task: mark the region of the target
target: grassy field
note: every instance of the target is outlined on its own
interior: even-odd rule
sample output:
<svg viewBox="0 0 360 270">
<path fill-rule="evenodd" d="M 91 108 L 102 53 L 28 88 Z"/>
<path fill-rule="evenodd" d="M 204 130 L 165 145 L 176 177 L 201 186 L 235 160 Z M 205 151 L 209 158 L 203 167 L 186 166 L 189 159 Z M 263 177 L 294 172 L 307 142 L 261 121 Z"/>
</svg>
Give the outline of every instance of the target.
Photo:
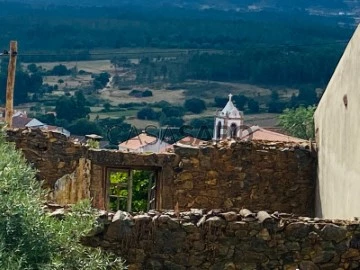
<svg viewBox="0 0 360 270">
<path fill-rule="evenodd" d="M 35 64 L 47 70 L 51 70 L 54 66 L 61 64 L 64 65 L 68 68 L 72 68 L 76 66 L 78 70 L 83 70 L 87 72 L 95 73 L 108 72 L 113 72 L 114 68 L 110 61 L 111 60 L 93 60 L 89 61 L 82 61 L 60 62 L 43 62 L 37 63 Z"/>
<path fill-rule="evenodd" d="M 86 98 L 93 100 L 92 104 L 97 104 L 91 107 L 90 119 L 103 119 L 108 117 L 113 118 L 124 117 L 125 121 L 139 128 L 144 128 L 149 125 L 153 125 L 158 126 L 158 122 L 141 120 L 136 118 L 137 112 L 145 106 L 138 105 L 127 108 L 121 104 L 134 103 L 139 104 L 143 103 L 150 104 L 161 101 L 166 101 L 173 105 L 178 105 L 182 106 L 187 98 L 195 97 L 203 99 L 208 104 L 208 109 L 199 115 L 191 114 L 187 114 L 183 117 L 187 124 L 193 119 L 200 118 L 213 117 L 218 108 L 213 107 L 214 97 L 227 97 L 230 93 L 234 95 L 244 95 L 250 98 L 254 98 L 262 104 L 266 104 L 269 101 L 272 89 L 265 87 L 238 82 L 225 82 L 209 81 L 189 80 L 185 82 L 176 84 L 163 83 L 161 82 L 151 84 L 127 83 L 123 87 L 110 85 L 91 94 Z M 35 63 L 39 66 L 46 70 L 50 70 L 55 66 L 60 64 L 64 65 L 69 69 L 76 67 L 78 71 L 82 70 L 92 74 L 99 74 L 103 72 L 109 73 L 111 77 L 118 75 L 121 77 L 133 79 L 136 72 L 133 68 L 127 69 L 118 69 L 117 72 L 109 60 L 92 60 L 90 61 L 50 62 Z M 93 79 L 89 73 L 85 75 L 67 76 L 44 76 L 44 83 L 51 85 L 58 85 L 58 91 L 54 91 L 50 94 L 46 94 L 46 99 L 51 100 L 55 100 L 66 92 L 72 94 L 79 89 L 85 89 L 91 87 Z M 245 123 L 249 125 L 257 125 L 265 127 L 274 127 L 277 123 L 277 114 L 260 113 L 245 115 Z M 289 99 L 297 90 L 284 87 L 275 87 L 281 99 Z M 148 97 L 136 97 L 129 95 L 133 89 L 140 90 L 152 90 L 153 96 Z M 140 50 L 134 49 L 126 52 L 133 54 L 132 63 L 136 65 L 138 60 L 144 53 Z M 168 57 L 181 53 L 187 53 L 176 50 L 164 52 L 158 49 L 153 52 L 153 55 L 167 53 Z M 113 106 L 109 112 L 105 112 L 103 105 L 108 102 Z M 97 53 L 112 53 L 112 51 L 102 50 Z M 47 110 L 53 110 L 53 107 L 47 106 Z M 26 106 L 26 110 L 35 105 Z"/>
</svg>

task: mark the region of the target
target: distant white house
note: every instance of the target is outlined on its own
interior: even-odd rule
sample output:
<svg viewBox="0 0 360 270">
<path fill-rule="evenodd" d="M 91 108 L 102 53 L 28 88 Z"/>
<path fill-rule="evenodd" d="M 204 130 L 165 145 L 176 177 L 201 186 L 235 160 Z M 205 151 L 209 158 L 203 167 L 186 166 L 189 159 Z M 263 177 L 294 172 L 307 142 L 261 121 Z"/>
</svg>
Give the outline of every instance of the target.
<svg viewBox="0 0 360 270">
<path fill-rule="evenodd" d="M 68 137 L 70 136 L 70 132 L 64 128 L 50 125 L 43 123 L 37 119 L 35 118 L 29 118 L 27 115 L 26 111 L 15 111 L 12 121 L 12 127 L 15 128 L 38 128 L 44 130 L 60 133 Z M 6 124 L 5 123 L 5 109 L 1 108 L 3 109 L 0 109 L 0 123 Z"/>
</svg>

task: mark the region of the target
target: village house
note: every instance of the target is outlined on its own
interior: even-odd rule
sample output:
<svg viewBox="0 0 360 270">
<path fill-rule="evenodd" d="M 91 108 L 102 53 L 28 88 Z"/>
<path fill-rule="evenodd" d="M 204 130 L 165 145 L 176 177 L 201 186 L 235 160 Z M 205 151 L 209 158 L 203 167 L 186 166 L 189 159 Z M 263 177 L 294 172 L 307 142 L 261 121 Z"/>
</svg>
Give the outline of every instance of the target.
<svg viewBox="0 0 360 270">
<path fill-rule="evenodd" d="M 33 128 L 31 129 L 37 128 L 46 131 L 50 131 L 60 133 L 68 137 L 70 136 L 70 132 L 64 128 L 50 125 L 43 123 L 37 119 L 35 118 L 28 117 L 27 113 L 28 112 L 24 111 L 15 110 L 15 111 L 12 118 L 12 127 L 15 128 Z M 0 112 L 0 123 L 4 125 L 5 123 L 5 109 L 1 107 Z"/>
<path fill-rule="evenodd" d="M 163 152 L 172 145 L 162 140 L 157 137 L 150 135 L 147 134 L 143 131 L 142 133 L 135 136 L 119 144 L 119 150 L 122 151 L 128 152 L 143 153 L 149 152 L 158 153 Z"/>
<path fill-rule="evenodd" d="M 318 172 L 317 195 L 317 216 L 329 218 L 349 218 L 360 217 L 360 208 L 357 200 L 360 190 L 360 152 L 359 148 L 360 142 L 360 77 L 359 73 L 360 69 L 360 27 L 358 27 L 348 45 L 323 95 L 314 115 L 315 125 L 316 141 L 318 149 Z"/>
</svg>

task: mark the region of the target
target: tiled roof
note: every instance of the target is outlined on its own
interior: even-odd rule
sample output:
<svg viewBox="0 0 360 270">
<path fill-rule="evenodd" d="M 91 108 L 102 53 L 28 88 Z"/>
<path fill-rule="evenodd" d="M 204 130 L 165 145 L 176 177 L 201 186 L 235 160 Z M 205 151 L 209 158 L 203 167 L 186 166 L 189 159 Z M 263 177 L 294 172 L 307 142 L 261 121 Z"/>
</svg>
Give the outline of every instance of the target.
<svg viewBox="0 0 360 270">
<path fill-rule="evenodd" d="M 244 136 L 240 139 L 245 140 L 257 140 L 270 141 L 291 142 L 295 142 L 299 143 L 306 142 L 306 140 L 305 140 L 287 135 L 275 132 L 256 126 L 252 126 L 249 130 L 244 130 L 243 132 Z"/>
<path fill-rule="evenodd" d="M 203 144 L 207 143 L 206 142 L 206 141 L 190 136 L 187 136 L 176 142 L 176 144 L 181 144 L 186 145 L 197 146 Z"/>
<path fill-rule="evenodd" d="M 146 134 L 147 133 L 142 133 L 122 143 L 118 146 L 120 147 L 129 149 L 134 150 L 138 149 L 148 144 L 153 143 L 157 140 L 157 138 Z"/>
<path fill-rule="evenodd" d="M 21 116 L 14 116 L 12 120 L 12 127 L 15 128 L 24 128 L 29 122 L 33 120 L 32 118 L 29 118 Z"/>
</svg>

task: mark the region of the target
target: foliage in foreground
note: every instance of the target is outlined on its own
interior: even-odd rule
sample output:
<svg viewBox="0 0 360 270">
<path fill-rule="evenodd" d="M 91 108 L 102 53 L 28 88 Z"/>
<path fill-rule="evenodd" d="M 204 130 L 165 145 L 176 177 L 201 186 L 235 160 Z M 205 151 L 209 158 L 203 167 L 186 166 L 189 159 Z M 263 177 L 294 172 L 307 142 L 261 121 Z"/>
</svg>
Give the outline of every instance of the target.
<svg viewBox="0 0 360 270">
<path fill-rule="evenodd" d="M 42 207 L 44 192 L 41 188 L 39 182 L 35 180 L 35 173 L 25 162 L 24 158 L 14 149 L 13 145 L 6 143 L 4 137 L 0 136 L 0 261 L 0 269 L 7 269 L 11 270 L 20 269 L 88 269 L 124 269 L 123 262 L 108 255 L 99 250 L 82 246 L 79 241 L 82 236 L 90 231 L 96 224 L 96 218 L 87 201 L 73 207 L 71 213 L 62 219 L 55 218 L 45 214 Z"/>
<path fill-rule="evenodd" d="M 286 109 L 283 114 L 279 116 L 279 123 L 281 127 L 291 135 L 299 138 L 306 139 L 312 139 L 315 137 L 314 126 L 314 118 L 313 120 L 315 109 L 316 111 L 316 106 L 310 106 L 306 108 L 305 107 L 301 107 L 294 109 Z"/>
</svg>

